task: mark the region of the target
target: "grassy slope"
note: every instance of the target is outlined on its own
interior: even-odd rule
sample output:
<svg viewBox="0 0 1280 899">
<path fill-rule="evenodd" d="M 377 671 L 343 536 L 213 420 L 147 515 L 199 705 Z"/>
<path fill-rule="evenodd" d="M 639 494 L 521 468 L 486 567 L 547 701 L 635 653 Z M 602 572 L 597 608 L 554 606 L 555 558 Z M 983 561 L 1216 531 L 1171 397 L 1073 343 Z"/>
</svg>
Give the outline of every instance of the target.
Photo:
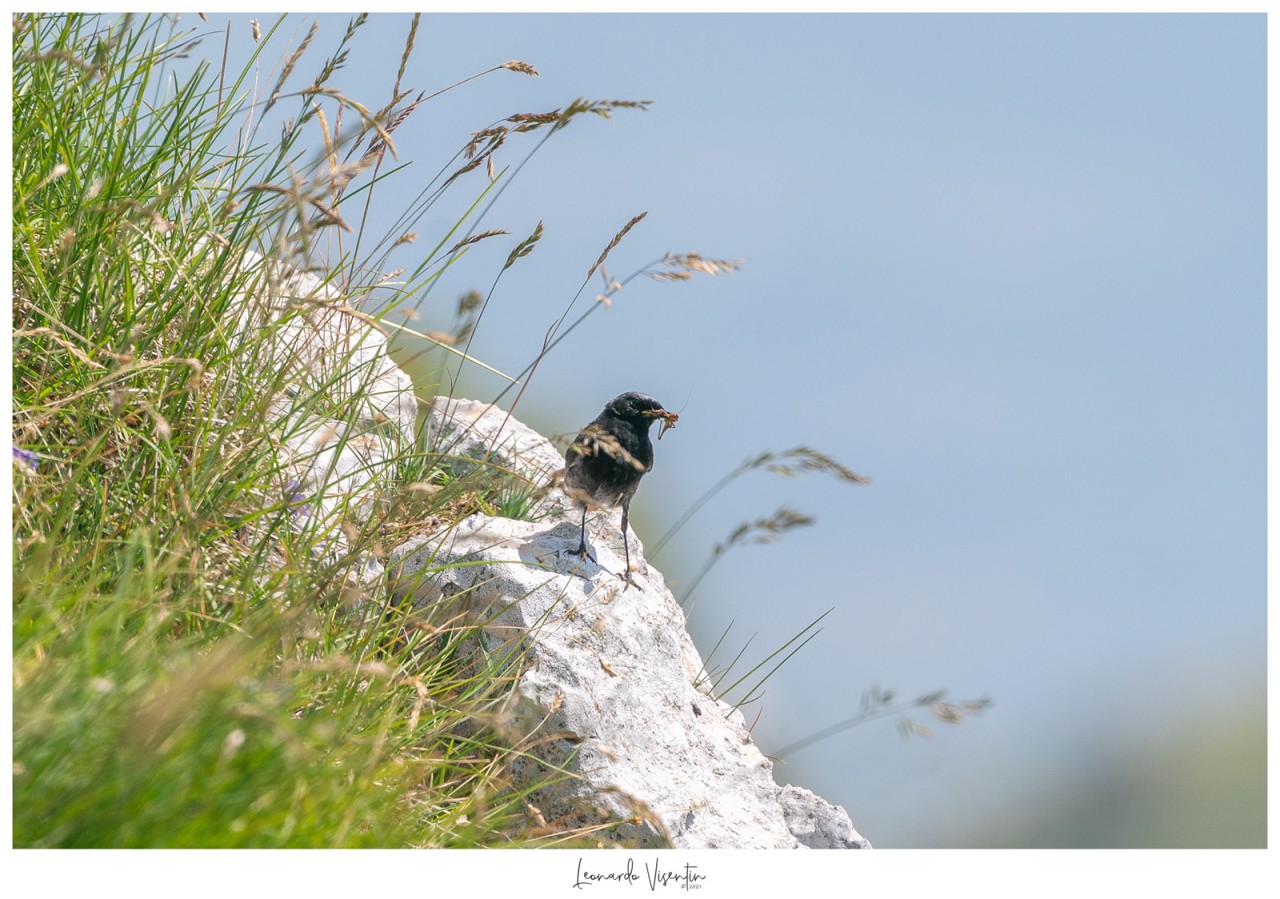
<svg viewBox="0 0 1280 899">
<path fill-rule="evenodd" d="M 281 139 L 238 130 L 266 108 L 246 95 L 244 74 L 200 69 L 189 81 L 165 82 L 166 61 L 189 48 L 168 20 L 28 15 L 17 23 L 14 122 L 14 832 L 15 846 L 507 846 L 570 837 L 532 819 L 503 774 L 520 734 L 494 735 L 501 726 L 484 715 L 506 684 L 501 678 L 459 668 L 452 650 L 465 633 L 435 632 L 402 612 L 351 603 L 353 557 L 330 559 L 316 549 L 316 531 L 297 528 L 266 404 L 285 385 L 287 370 L 270 353 L 270 326 L 246 340 L 233 326 L 244 297 L 263 293 L 263 275 L 240 264 L 245 248 L 267 250 L 274 259 L 304 267 L 316 241 L 341 215 L 336 202 L 352 178 L 369 177 L 404 100 L 365 120 L 354 164 L 309 163 L 298 148 L 334 121 L 333 106 L 357 107 L 346 98 L 326 96 L 330 120 L 313 112 L 333 59 L 301 95 L 281 93 L 298 118 Z M 377 516 L 355 540 L 355 550 L 378 553 L 378 542 L 435 515 L 439 521 L 463 514 L 484 498 L 465 481 L 403 499 L 381 497 Z M 397 474 L 411 479 L 447 479 L 424 458 L 405 455 Z M 358 270 L 351 259 L 338 260 L 335 271 Z M 323 396 L 294 396 L 301 407 Z"/>
</svg>

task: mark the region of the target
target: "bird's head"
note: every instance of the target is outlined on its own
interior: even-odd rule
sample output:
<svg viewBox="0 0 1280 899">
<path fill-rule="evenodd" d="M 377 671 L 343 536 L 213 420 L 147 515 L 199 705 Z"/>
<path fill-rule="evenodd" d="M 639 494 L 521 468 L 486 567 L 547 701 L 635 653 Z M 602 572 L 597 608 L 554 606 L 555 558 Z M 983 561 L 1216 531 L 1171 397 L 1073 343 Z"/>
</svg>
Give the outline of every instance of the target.
<svg viewBox="0 0 1280 899">
<path fill-rule="evenodd" d="M 658 435 L 660 440 L 666 430 L 674 427 L 679 418 L 678 413 L 669 412 L 653 397 L 637 392 L 627 392 L 613 399 L 606 405 L 606 412 L 623 420 L 638 422 L 647 425 L 658 419 L 662 420 L 663 424 Z"/>
</svg>

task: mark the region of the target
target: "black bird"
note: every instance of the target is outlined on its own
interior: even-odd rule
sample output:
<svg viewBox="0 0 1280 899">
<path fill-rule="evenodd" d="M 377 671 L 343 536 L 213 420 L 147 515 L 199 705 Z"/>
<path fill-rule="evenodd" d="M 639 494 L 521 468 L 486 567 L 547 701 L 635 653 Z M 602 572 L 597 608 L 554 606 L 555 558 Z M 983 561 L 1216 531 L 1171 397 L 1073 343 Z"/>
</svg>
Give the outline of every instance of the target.
<svg viewBox="0 0 1280 899">
<path fill-rule="evenodd" d="M 626 569 L 624 578 L 628 586 L 632 584 L 627 539 L 629 504 L 643 475 L 653 468 L 653 447 L 648 430 L 655 419 L 663 420 L 658 439 L 678 421 L 679 415 L 666 410 L 653 397 L 637 392 L 627 392 L 611 400 L 600 415 L 583 429 L 566 451 L 565 492 L 583 508 L 581 537 L 577 555 L 586 558 L 588 551 L 585 536 L 586 513 L 593 509 L 622 507 L 622 531 Z"/>
</svg>

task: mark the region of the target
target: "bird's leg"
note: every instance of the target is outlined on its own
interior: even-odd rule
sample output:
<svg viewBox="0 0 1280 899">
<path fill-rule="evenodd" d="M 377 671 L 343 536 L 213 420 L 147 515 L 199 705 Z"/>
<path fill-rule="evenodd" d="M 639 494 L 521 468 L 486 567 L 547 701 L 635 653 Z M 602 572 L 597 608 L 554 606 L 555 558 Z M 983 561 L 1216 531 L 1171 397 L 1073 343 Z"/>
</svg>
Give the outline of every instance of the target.
<svg viewBox="0 0 1280 899">
<path fill-rule="evenodd" d="M 588 558 L 589 552 L 585 537 L 585 525 L 588 508 L 584 505 L 581 526 L 581 533 L 580 544 L 575 553 L 582 559 Z"/>
<path fill-rule="evenodd" d="M 631 569 L 629 559 L 628 526 L 629 499 L 622 502 L 622 536 L 624 547 L 625 568 L 624 573 L 624 591 L 626 587 L 634 584 L 631 577 Z"/>
</svg>

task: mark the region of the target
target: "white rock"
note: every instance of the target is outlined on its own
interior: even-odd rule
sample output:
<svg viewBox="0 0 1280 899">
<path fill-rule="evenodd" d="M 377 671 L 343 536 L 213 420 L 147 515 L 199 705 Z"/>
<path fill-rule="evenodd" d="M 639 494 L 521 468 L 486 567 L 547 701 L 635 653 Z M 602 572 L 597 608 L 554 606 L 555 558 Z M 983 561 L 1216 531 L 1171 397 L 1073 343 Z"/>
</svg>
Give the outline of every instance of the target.
<svg viewBox="0 0 1280 899">
<path fill-rule="evenodd" d="M 453 457 L 466 457 L 477 460 L 487 460 L 491 465 L 525 474 L 537 483 L 549 483 L 564 466 L 564 459 L 546 438 L 521 423 L 496 406 L 468 399 L 458 399 L 442 396 L 434 400 L 427 418 L 427 447 L 433 452 Z M 541 509 L 544 513 L 569 510 L 573 504 L 561 493 L 555 490 L 544 499 Z"/>
<path fill-rule="evenodd" d="M 816 849 L 840 848 L 871 848 L 871 844 L 855 831 L 845 810 L 841 807 L 830 803 L 808 790 L 800 787 L 789 785 L 780 788 L 778 798 L 790 830 L 804 847 Z"/>
<path fill-rule="evenodd" d="M 269 262 L 256 253 L 245 252 L 242 264 L 246 271 L 260 271 L 256 293 L 243 296 L 237 322 L 239 338 L 255 348 L 250 356 L 258 365 L 285 366 L 290 384 L 285 395 L 272 397 L 269 410 L 277 443 L 282 481 L 279 497 L 264 497 L 264 501 L 290 503 L 292 528 L 315 529 L 327 554 L 337 559 L 349 550 L 343 522 L 362 522 L 371 512 L 375 484 L 392 484 L 396 459 L 413 446 L 418 405 L 410 378 L 391 360 L 386 335 L 365 316 L 342 301 L 336 292 L 314 275 Z M 384 569 L 373 557 L 362 557 L 352 569 L 355 578 L 367 586 L 381 585 Z M 253 370 L 240 375 L 252 378 Z"/>
<path fill-rule="evenodd" d="M 619 844 L 687 848 L 838 848 L 870 846 L 855 832 L 845 812 L 803 789 L 775 784 L 771 764 L 753 744 L 742 716 L 711 695 L 681 610 L 634 534 L 629 535 L 636 587 L 623 590 L 620 510 L 590 515 L 587 526 L 594 559 L 577 558 L 579 515 L 563 492 L 550 488 L 540 499 L 532 522 L 474 515 L 441 533 L 423 534 L 391 553 L 391 591 L 444 620 L 462 611 L 480 634 L 479 660 L 520 677 L 505 716 L 510 734 L 533 737 L 515 773 L 529 783 L 543 783 L 552 768 L 576 774 L 532 792 L 528 800 L 561 829 L 622 820 L 600 837 Z M 331 553 L 347 551 L 343 520 L 368 515 L 373 491 L 392 482 L 396 458 L 414 445 L 417 407 L 410 380 L 392 361 L 382 332 L 343 305 L 319 280 L 308 274 L 279 270 L 262 279 L 271 289 L 243 304 L 241 329 L 274 328 L 271 352 L 292 367 L 292 396 L 277 397 L 273 405 L 285 478 L 283 500 L 293 502 L 295 527 L 317 527 Z M 497 408 L 473 401 L 439 398 L 427 418 L 430 450 L 477 461 L 453 460 L 454 469 L 486 463 L 522 473 L 535 484 L 550 486 L 564 459 L 547 440 Z M 357 561 L 353 574 L 370 590 L 384 589 L 381 565 L 370 558 Z M 318 415 L 297 399 L 323 395 L 334 414 Z M 259 256 L 245 263 L 265 266 Z"/>
<path fill-rule="evenodd" d="M 391 553 L 392 591 L 442 621 L 461 612 L 479 631 L 486 660 L 520 676 L 506 722 L 514 735 L 532 735 L 530 757 L 519 773 L 533 783 L 558 766 L 578 775 L 535 791 L 529 798 L 545 818 L 567 828 L 625 819 L 600 837 L 620 844 L 685 848 L 787 848 L 865 845 L 842 810 L 801 789 L 777 787 L 770 764 L 753 743 L 741 715 L 712 697 L 682 612 L 657 570 L 647 565 L 639 540 L 630 535 L 636 587 L 623 590 L 619 511 L 588 518 L 594 561 L 577 558 L 578 516 L 559 514 L 572 506 L 558 490 L 551 490 L 546 508 L 556 514 L 530 522 L 474 515 L 442 533 L 419 536 Z M 453 440 L 454 450 L 524 468 L 532 476 L 545 478 L 564 461 L 547 441 L 500 410 L 469 403 L 436 401 L 429 423 L 434 440 Z"/>
</svg>

